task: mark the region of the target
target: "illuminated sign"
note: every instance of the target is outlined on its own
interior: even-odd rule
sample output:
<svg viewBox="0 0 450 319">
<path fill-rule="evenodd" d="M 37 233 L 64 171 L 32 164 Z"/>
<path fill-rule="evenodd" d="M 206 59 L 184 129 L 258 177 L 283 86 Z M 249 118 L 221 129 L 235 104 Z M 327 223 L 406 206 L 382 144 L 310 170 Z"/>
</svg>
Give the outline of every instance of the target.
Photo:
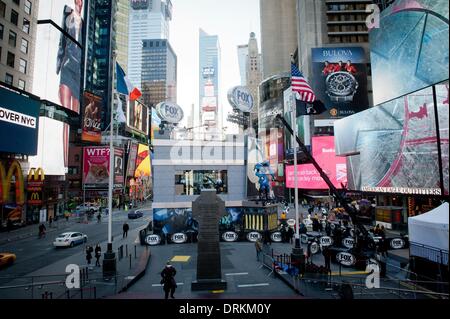
<svg viewBox="0 0 450 319">
<path fill-rule="evenodd" d="M 254 106 L 254 99 L 253 97 L 247 88 L 242 86 L 238 86 L 233 88 L 228 91 L 228 100 L 229 102 L 233 107 L 234 108 L 246 113 L 247 113 L 251 112 Z"/>
<path fill-rule="evenodd" d="M 180 122 L 183 118 L 184 117 L 184 113 L 182 109 L 179 105 L 173 103 L 165 102 L 160 102 L 156 107 L 157 113 L 160 118 L 164 121 L 175 124 Z"/>
</svg>

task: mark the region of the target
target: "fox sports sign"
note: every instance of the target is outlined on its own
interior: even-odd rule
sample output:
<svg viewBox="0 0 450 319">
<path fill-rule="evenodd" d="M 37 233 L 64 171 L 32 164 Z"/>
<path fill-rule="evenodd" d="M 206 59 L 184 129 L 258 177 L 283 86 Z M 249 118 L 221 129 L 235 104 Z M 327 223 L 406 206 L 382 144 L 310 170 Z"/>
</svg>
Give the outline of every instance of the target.
<svg viewBox="0 0 450 319">
<path fill-rule="evenodd" d="M 232 107 L 245 113 L 250 113 L 252 110 L 254 106 L 254 99 L 253 97 L 247 88 L 242 86 L 238 86 L 233 88 L 228 91 L 228 100 Z"/>
</svg>

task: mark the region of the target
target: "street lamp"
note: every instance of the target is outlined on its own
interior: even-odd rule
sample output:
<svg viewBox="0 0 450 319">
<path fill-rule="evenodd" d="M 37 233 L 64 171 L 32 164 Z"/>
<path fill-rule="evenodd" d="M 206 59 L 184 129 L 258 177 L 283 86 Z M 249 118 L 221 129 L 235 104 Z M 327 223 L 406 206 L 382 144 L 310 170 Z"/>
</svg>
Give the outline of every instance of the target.
<svg viewBox="0 0 450 319">
<path fill-rule="evenodd" d="M 107 250 L 104 255 L 103 264 L 103 274 L 107 276 L 114 276 L 116 272 L 116 257 L 112 247 L 112 216 L 113 184 L 114 160 L 114 149 L 113 144 L 114 132 L 113 128 L 114 122 L 114 111 L 115 89 L 115 75 L 116 65 L 117 51 L 114 50 L 112 54 L 113 67 L 112 76 L 112 91 L 110 103 L 110 111 L 111 115 L 110 120 L 110 132 L 109 155 L 109 176 L 108 199 L 108 239 Z"/>
</svg>

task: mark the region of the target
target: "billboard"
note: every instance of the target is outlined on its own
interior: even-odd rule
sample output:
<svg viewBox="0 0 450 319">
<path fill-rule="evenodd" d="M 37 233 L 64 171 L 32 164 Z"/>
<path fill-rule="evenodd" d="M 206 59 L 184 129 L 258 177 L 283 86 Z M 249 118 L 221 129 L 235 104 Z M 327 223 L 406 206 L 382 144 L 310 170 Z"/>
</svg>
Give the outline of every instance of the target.
<svg viewBox="0 0 450 319">
<path fill-rule="evenodd" d="M 151 110 L 151 141 L 153 144 L 153 140 L 154 140 L 157 133 L 159 134 L 160 127 L 159 129 L 159 127 L 161 123 L 161 120 L 157 114 L 156 110 L 153 107 Z"/>
<path fill-rule="evenodd" d="M 7 89 L 0 87 L 0 152 L 5 152 L 29 155 L 36 155 L 37 151 L 39 124 L 38 118 L 40 107 L 40 102 L 20 95 Z"/>
<path fill-rule="evenodd" d="M 138 132 L 145 135 L 148 135 L 149 118 L 149 114 L 148 107 L 136 100 L 135 101 L 129 100 L 127 104 L 127 115 L 126 130 L 133 132 Z"/>
<path fill-rule="evenodd" d="M 447 1 L 409 0 L 397 0 L 388 8 L 381 13 L 379 28 L 373 28 L 369 33 L 371 56 L 372 80 L 374 104 L 377 105 L 443 81 L 449 79 L 449 9 Z"/>
<path fill-rule="evenodd" d="M 248 136 L 247 141 L 247 197 L 253 197 L 258 196 L 259 192 L 258 191 L 260 187 L 259 182 L 259 178 L 255 174 L 255 165 L 264 161 L 265 157 L 264 152 L 262 141 L 256 138 Z"/>
<path fill-rule="evenodd" d="M 134 175 L 136 178 L 146 176 L 148 177 L 151 176 L 151 168 L 150 153 L 149 146 L 147 145 L 139 144 L 138 151 L 138 153 L 136 161 L 136 168 L 135 175 Z"/>
<path fill-rule="evenodd" d="M 134 177 L 134 175 L 136 167 L 136 162 L 138 150 L 138 144 L 134 143 L 131 142 L 130 144 L 128 157 L 127 170 L 127 177 Z"/>
<path fill-rule="evenodd" d="M 101 141 L 101 120 L 102 98 L 93 94 L 89 92 L 84 92 L 84 112 L 82 126 L 82 140 L 87 142 L 100 143 Z"/>
<path fill-rule="evenodd" d="M 341 183 L 346 186 L 347 182 L 347 176 L 346 157 L 337 157 L 335 152 L 334 137 L 330 136 L 312 137 L 312 143 L 313 157 L 336 188 L 342 188 Z M 322 178 L 319 173 L 312 164 L 305 164 L 297 166 L 297 187 L 303 189 L 328 189 L 328 186 Z M 288 188 L 295 188 L 295 183 L 294 166 L 286 166 L 286 184 Z"/>
<path fill-rule="evenodd" d="M 84 188 L 87 189 L 100 188 L 107 189 L 109 184 L 109 162 L 110 154 L 109 147 L 85 147 L 83 150 L 83 180 Z"/>
<path fill-rule="evenodd" d="M 432 195 L 441 195 L 437 132 L 436 128 L 433 89 L 430 87 L 406 96 L 385 103 L 353 116 L 335 122 L 336 150 L 338 154 L 347 156 L 348 164 L 349 189 L 371 192 L 377 192 Z M 449 88 L 448 83 L 436 86 L 436 97 L 440 130 L 440 138 L 442 162 L 443 167 L 442 172 L 444 183 L 444 192 L 448 195 L 448 124 Z"/>
<path fill-rule="evenodd" d="M 351 115 L 367 109 L 369 105 L 367 87 L 367 61 L 365 52 L 362 47 L 332 47 L 327 48 L 312 48 L 312 86 L 316 95 L 318 100 L 322 101 L 328 110 L 324 113 L 315 117 L 317 118 L 338 118 Z"/>
<path fill-rule="evenodd" d="M 67 173 L 66 155 L 68 155 L 67 151 L 68 143 L 65 139 L 68 135 L 66 129 L 68 125 L 62 122 L 46 117 L 39 117 L 38 149 L 36 156 L 29 156 L 29 162 L 31 167 L 39 167 L 43 169 L 46 175 L 52 175 L 61 176 Z"/>
<path fill-rule="evenodd" d="M 124 150 L 122 149 L 116 148 L 118 149 L 114 149 L 114 188 L 124 188 L 125 178 L 124 155 Z"/>
<path fill-rule="evenodd" d="M 35 61 L 44 61 L 47 63 L 34 63 L 33 93 L 43 99 L 60 105 L 77 113 L 80 112 L 81 91 L 82 73 L 81 75 L 83 56 L 83 39 L 85 31 L 84 22 L 84 8 L 87 1 L 79 0 L 75 1 L 71 0 L 50 0 L 48 1 L 39 1 L 38 19 L 41 23 L 37 25 L 36 43 L 39 43 L 35 50 Z M 65 32 L 65 34 L 49 22 L 54 23 Z"/>
</svg>

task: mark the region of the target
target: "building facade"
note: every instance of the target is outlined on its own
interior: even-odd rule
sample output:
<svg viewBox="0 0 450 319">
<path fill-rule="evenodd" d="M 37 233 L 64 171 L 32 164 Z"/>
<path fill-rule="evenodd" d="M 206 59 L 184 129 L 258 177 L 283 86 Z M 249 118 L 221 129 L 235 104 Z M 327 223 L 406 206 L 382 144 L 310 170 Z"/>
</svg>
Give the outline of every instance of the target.
<svg viewBox="0 0 450 319">
<path fill-rule="evenodd" d="M 220 53 L 220 48 L 218 36 L 208 34 L 204 31 L 200 29 L 199 34 L 199 100 L 200 110 L 199 115 L 200 121 L 200 125 L 207 125 L 209 130 L 220 130 L 222 124 L 221 117 L 221 111 L 219 105 Z"/>
<path fill-rule="evenodd" d="M 141 78 L 143 98 L 144 104 L 155 107 L 158 103 L 165 101 L 176 103 L 177 101 L 177 57 L 168 40 L 154 39 L 156 40 L 143 40 L 142 59 L 142 73 Z"/>
<path fill-rule="evenodd" d="M 297 23 L 298 17 L 296 13 L 296 0 L 260 0 L 260 15 L 262 51 L 263 69 L 263 78 L 266 79 L 272 76 L 285 72 L 290 72 L 290 65 L 291 57 L 295 52 L 298 46 L 297 37 Z"/>
<path fill-rule="evenodd" d="M 32 92 L 33 84 L 33 75 L 34 67 L 36 34 L 37 26 L 37 14 L 39 1 L 23 0 L 25 1 L 1 0 L 0 3 L 0 81 L 28 92 Z"/>
<path fill-rule="evenodd" d="M 142 62 L 142 56 L 143 40 L 152 39 L 169 39 L 169 23 L 172 18 L 172 4 L 170 0 L 154 0 L 150 1 L 130 1 L 131 5 L 129 15 L 129 31 L 128 38 L 129 42 L 128 55 L 128 77 L 135 87 L 141 88 Z"/>
<path fill-rule="evenodd" d="M 247 69 L 246 71 L 248 53 L 249 51 L 248 44 L 244 44 L 246 45 L 239 45 L 237 48 L 238 60 L 240 77 L 241 79 L 241 85 L 246 87 L 247 83 Z"/>
<path fill-rule="evenodd" d="M 258 125 L 259 99 L 259 86 L 262 80 L 262 66 L 261 55 L 259 51 L 258 45 L 255 33 L 251 32 L 248 45 L 248 55 L 246 61 L 246 73 L 247 83 L 246 85 L 253 97 L 255 105 L 253 110 L 250 115 L 250 122 L 252 127 L 257 131 Z"/>
<path fill-rule="evenodd" d="M 116 39 L 117 61 L 121 66 L 126 73 L 128 73 L 128 52 L 129 20 L 129 16 L 130 4 L 129 0 L 118 0 L 117 5 L 118 8 L 116 18 L 116 31 L 115 35 Z"/>
</svg>

